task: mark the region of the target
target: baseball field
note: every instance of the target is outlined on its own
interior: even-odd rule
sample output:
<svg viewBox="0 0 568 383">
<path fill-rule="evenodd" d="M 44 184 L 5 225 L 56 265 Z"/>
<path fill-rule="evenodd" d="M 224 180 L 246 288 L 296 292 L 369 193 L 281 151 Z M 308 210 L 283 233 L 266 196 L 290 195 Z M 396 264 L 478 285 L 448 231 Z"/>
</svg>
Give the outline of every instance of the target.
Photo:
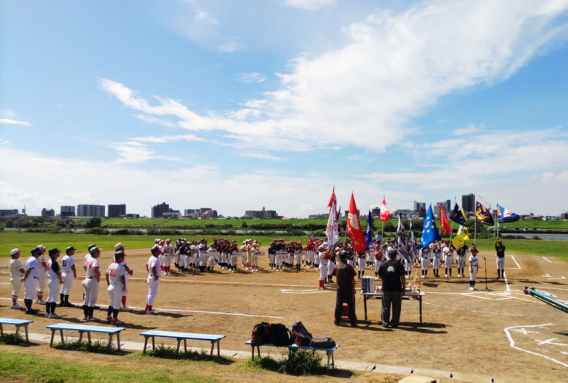
<svg viewBox="0 0 568 383">
<path fill-rule="evenodd" d="M 49 347 L 49 332 L 45 326 L 56 323 L 81 323 L 82 308 L 57 308 L 57 313 L 64 316 L 59 320 L 47 319 L 42 315 L 28 316 L 22 311 L 9 309 L 11 290 L 8 271 L 9 258 L 0 258 L 0 317 L 33 319 L 30 329 L 31 345 L 0 345 L 0 378 L 16 381 L 264 381 L 339 381 L 349 378 L 355 381 L 395 382 L 409 375 L 426 375 L 442 381 L 495 382 L 559 382 L 568 380 L 568 315 L 523 294 L 523 286 L 530 286 L 550 292 L 560 300 L 568 301 L 568 264 L 561 258 L 548 255 L 532 255 L 508 252 L 506 258 L 506 279 L 496 280 L 495 251 L 481 251 L 477 285 L 479 291 L 470 292 L 468 278 L 448 277 L 422 279 L 423 303 L 423 323 L 420 322 L 419 301 L 404 300 L 399 329 L 386 329 L 379 325 L 381 300 L 368 301 L 368 322 L 364 322 L 364 307 L 358 283 L 356 309 L 360 327 L 334 327 L 332 318 L 335 300 L 335 289 L 317 290 L 318 271 L 312 270 L 275 272 L 267 268 L 267 258 L 261 259 L 261 272 L 253 273 L 241 269 L 236 275 L 217 268 L 214 274 L 176 274 L 162 277 L 154 305 L 160 316 L 143 315 L 147 291 L 145 265 L 149 255 L 149 250 L 132 248 L 149 246 L 151 241 L 125 237 L 129 264 L 135 271 L 128 284 L 128 303 L 135 311 L 120 313 L 119 318 L 125 322 L 121 338 L 124 351 L 120 356 L 54 349 Z M 253 326 L 263 321 L 286 324 L 301 321 L 314 336 L 329 336 L 341 345 L 334 355 L 339 369 L 327 376 L 297 377 L 264 370 L 247 362 L 251 349 L 244 344 L 250 337 Z M 141 355 L 143 340 L 139 333 L 150 329 L 227 335 L 221 343 L 222 361 L 181 361 Z M 80 269 L 70 300 L 78 305 L 81 301 L 83 273 Z M 100 259 L 102 268 L 106 270 L 113 253 L 109 242 Z M 100 286 L 98 303 L 104 309 L 109 300 L 104 281 Z M 284 352 L 274 348 L 260 348 L 263 354 L 278 356 Z M 41 242 L 49 246 L 60 241 L 34 238 L 34 245 Z M 188 346 L 209 349 L 209 343 L 188 342 Z M 487 291 L 484 278 L 486 269 L 483 257 L 487 258 Z M 3 237 L 3 251 L 12 244 Z M 75 259 L 81 260 L 86 252 L 78 251 Z M 105 309 L 94 314 L 102 318 L 106 316 Z M 157 341 L 174 347 L 176 341 Z M 104 340 L 109 338 L 92 334 L 94 339 Z M 33 305 L 43 314 L 44 306 Z M 366 275 L 373 275 L 373 270 L 368 266 Z M 76 333 L 68 332 L 66 336 L 75 337 Z M 82 238 L 80 248 L 84 250 Z"/>
</svg>

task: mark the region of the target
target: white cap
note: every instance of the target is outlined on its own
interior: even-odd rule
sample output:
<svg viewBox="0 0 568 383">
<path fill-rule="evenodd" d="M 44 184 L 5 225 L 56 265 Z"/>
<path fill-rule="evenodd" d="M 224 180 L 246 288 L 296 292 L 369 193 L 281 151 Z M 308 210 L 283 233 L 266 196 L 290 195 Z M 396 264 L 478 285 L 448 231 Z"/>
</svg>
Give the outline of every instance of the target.
<svg viewBox="0 0 568 383">
<path fill-rule="evenodd" d="M 17 255 L 18 254 L 23 252 L 17 248 L 13 248 L 15 249 L 11 250 L 11 256 Z"/>
</svg>

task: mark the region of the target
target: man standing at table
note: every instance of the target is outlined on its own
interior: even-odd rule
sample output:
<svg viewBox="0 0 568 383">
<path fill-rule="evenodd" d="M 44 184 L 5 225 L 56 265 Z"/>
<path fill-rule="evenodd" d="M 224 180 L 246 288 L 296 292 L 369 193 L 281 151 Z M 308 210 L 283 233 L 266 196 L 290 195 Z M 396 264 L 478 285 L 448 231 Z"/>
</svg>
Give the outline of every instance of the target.
<svg viewBox="0 0 568 383">
<path fill-rule="evenodd" d="M 388 252 L 388 261 L 384 262 L 379 269 L 379 275 L 383 282 L 382 289 L 382 326 L 388 328 L 397 328 L 399 323 L 401 308 L 401 299 L 404 294 L 404 290 L 406 283 L 406 274 L 404 266 L 400 262 L 396 261 L 397 255 L 397 251 L 391 248 Z M 389 321 L 391 308 L 391 304 L 393 313 L 392 320 Z"/>
<path fill-rule="evenodd" d="M 343 309 L 343 302 L 347 303 L 348 307 L 348 315 L 352 327 L 357 327 L 355 312 L 354 292 L 355 288 L 355 280 L 354 278 L 356 274 L 353 267 L 347 264 L 346 262 L 349 256 L 348 251 L 341 251 L 339 255 L 339 261 L 332 272 L 336 277 L 336 282 L 337 292 L 334 324 L 338 326 L 340 322 Z"/>
</svg>

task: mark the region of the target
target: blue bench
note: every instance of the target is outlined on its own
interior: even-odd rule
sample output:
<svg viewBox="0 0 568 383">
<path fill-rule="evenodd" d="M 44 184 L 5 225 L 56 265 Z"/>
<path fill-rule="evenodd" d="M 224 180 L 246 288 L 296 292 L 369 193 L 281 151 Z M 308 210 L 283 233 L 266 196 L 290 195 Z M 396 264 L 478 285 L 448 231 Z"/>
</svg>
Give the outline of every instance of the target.
<svg viewBox="0 0 568 383">
<path fill-rule="evenodd" d="M 4 334 L 3 329 L 3 325 L 5 324 L 10 325 L 14 325 L 16 328 L 15 336 L 16 338 L 16 343 L 18 339 L 18 335 L 20 327 L 24 327 L 25 330 L 26 340 L 29 344 L 28 329 L 28 325 L 34 321 L 30 320 L 23 320 L 7 318 L 0 318 L 0 334 L 2 335 Z"/>
<path fill-rule="evenodd" d="M 117 339 L 117 347 L 120 352 L 120 332 L 126 329 L 125 328 L 113 327 L 98 326 L 82 325 L 78 325 L 62 323 L 51 325 L 46 328 L 51 330 L 51 336 L 50 347 L 52 347 L 54 338 L 55 331 L 59 330 L 61 337 L 61 342 L 64 343 L 63 330 L 70 330 L 79 332 L 79 342 L 82 342 L 83 333 L 87 333 L 88 339 L 89 344 L 91 344 L 91 332 L 98 333 L 104 333 L 109 334 L 109 339 L 108 348 L 110 348 L 112 344 L 112 338 L 116 333 Z"/>
<path fill-rule="evenodd" d="M 317 351 L 325 351 L 327 356 L 327 370 L 329 373 L 330 367 L 330 357 L 331 359 L 331 365 L 335 371 L 334 351 L 339 347 L 339 344 L 329 348 L 316 348 L 309 346 L 300 346 L 293 344 L 287 346 L 282 346 L 280 347 L 288 348 L 290 352 L 298 350 L 311 350 L 314 354 L 316 350 Z M 258 357 L 260 357 L 260 345 L 252 345 L 250 340 L 245 343 L 252 347 L 252 359 L 254 360 L 254 352 L 255 346 L 257 349 Z M 273 344 L 264 344 L 261 346 L 273 347 L 277 347 Z"/>
<path fill-rule="evenodd" d="M 212 356 L 215 344 L 217 345 L 217 352 L 220 357 L 220 341 L 227 336 L 225 335 L 213 335 L 209 334 L 187 333 L 176 332 L 162 331 L 152 330 L 138 334 L 145 337 L 145 340 L 143 354 L 147 348 L 148 339 L 151 338 L 152 340 L 152 349 L 155 349 L 155 337 L 172 338 L 177 340 L 177 352 L 179 355 L 180 344 L 183 339 L 184 343 L 184 349 L 187 353 L 187 340 L 192 340 L 211 341 L 211 349 L 210 356 Z"/>
</svg>

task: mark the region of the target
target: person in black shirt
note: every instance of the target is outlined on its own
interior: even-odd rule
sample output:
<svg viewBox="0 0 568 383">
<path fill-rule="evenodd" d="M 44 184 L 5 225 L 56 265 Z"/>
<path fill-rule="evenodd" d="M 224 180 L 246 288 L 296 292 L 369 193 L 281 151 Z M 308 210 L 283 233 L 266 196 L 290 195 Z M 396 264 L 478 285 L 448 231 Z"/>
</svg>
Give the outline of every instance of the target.
<svg viewBox="0 0 568 383">
<path fill-rule="evenodd" d="M 504 274 L 505 254 L 505 249 L 506 249 L 501 240 L 500 240 L 498 236 L 495 241 L 496 256 L 497 270 L 497 279 L 502 278 L 504 278 Z"/>
<path fill-rule="evenodd" d="M 401 300 L 406 283 L 406 274 L 404 266 L 400 262 L 396 261 L 397 253 L 395 249 L 388 250 L 388 256 L 389 260 L 383 263 L 379 269 L 378 273 L 383 282 L 382 289 L 382 325 L 385 327 L 398 327 L 401 310 Z M 392 319 L 389 322 L 391 305 L 393 313 Z"/>
<path fill-rule="evenodd" d="M 347 303 L 349 319 L 352 327 L 357 327 L 355 312 L 354 301 L 355 280 L 354 278 L 356 274 L 352 266 L 345 263 L 350 253 L 342 250 L 339 255 L 339 261 L 335 267 L 332 274 L 336 276 L 337 297 L 336 298 L 335 316 L 334 325 L 339 326 L 341 316 L 343 309 L 343 302 Z"/>
</svg>

